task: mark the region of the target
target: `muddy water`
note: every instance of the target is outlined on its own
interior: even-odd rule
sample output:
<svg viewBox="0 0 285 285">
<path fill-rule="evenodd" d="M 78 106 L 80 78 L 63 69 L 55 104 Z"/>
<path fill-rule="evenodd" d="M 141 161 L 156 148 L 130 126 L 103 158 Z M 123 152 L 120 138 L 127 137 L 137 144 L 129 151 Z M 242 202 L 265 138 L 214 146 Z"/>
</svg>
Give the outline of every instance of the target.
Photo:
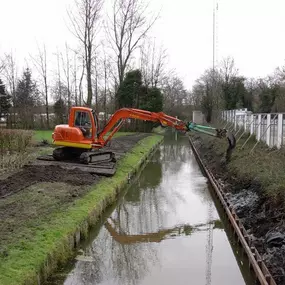
<svg viewBox="0 0 285 285">
<path fill-rule="evenodd" d="M 242 274 L 238 264 L 243 264 L 240 258 L 234 255 L 235 249 L 230 243 L 211 196 L 207 183 L 198 166 L 190 147 L 187 138 L 181 136 L 178 140 L 174 137 L 166 139 L 164 143 L 118 203 L 94 231 L 92 240 L 85 246 L 67 274 L 63 272 L 57 275 L 49 284 L 81 285 L 90 284 L 114 285 L 143 284 L 149 285 L 154 284 L 193 284 L 198 285 L 210 284 L 229 285 L 252 284 L 247 273 Z"/>
</svg>

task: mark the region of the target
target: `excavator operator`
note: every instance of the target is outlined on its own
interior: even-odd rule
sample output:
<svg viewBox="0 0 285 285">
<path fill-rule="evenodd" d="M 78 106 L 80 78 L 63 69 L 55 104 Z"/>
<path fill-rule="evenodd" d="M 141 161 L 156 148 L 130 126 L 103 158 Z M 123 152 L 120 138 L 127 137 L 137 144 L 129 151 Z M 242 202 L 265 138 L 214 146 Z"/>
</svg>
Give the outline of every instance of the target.
<svg viewBox="0 0 285 285">
<path fill-rule="evenodd" d="M 79 128 L 82 132 L 84 137 L 89 138 L 91 135 L 91 121 L 88 113 L 84 112 L 77 111 L 76 114 L 75 122 L 74 126 Z"/>
</svg>

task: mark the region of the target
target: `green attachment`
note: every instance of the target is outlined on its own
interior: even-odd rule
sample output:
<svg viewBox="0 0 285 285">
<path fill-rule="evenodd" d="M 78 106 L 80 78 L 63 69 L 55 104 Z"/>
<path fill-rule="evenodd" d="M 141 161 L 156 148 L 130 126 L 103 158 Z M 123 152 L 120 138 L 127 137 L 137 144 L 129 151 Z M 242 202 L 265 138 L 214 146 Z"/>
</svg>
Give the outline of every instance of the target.
<svg viewBox="0 0 285 285">
<path fill-rule="evenodd" d="M 195 124 L 194 122 L 189 122 L 188 125 L 188 129 L 191 131 L 192 130 L 203 133 L 213 136 L 217 136 L 216 134 L 208 131 L 208 130 L 212 130 L 216 131 L 216 128 L 211 127 L 202 125 Z"/>
</svg>

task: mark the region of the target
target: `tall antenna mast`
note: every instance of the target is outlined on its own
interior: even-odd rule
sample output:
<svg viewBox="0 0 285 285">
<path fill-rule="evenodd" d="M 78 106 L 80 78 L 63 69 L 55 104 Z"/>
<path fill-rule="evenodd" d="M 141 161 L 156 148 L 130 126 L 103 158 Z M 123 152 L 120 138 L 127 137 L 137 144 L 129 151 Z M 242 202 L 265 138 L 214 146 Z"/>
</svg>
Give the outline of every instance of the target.
<svg viewBox="0 0 285 285">
<path fill-rule="evenodd" d="M 213 64 L 213 71 L 215 71 L 215 68 L 218 63 L 217 51 L 218 45 L 218 37 L 217 33 L 218 29 L 218 0 L 213 0 Z"/>
<path fill-rule="evenodd" d="M 215 5 L 216 3 L 215 2 L 217 1 L 213 0 L 213 44 L 212 42 L 213 46 L 213 52 L 212 50 L 213 54 L 213 60 L 212 58 L 213 63 L 212 61 L 213 69 L 213 73 L 214 75 L 215 65 L 215 28 L 216 22 L 215 15 L 216 17 L 215 12 Z"/>
<path fill-rule="evenodd" d="M 213 0 L 213 24 L 212 22 L 213 28 L 213 49 L 212 54 L 213 52 L 212 67 L 212 99 L 215 98 L 216 92 L 215 75 L 216 72 L 215 68 L 217 64 L 216 59 L 216 53 L 217 39 L 216 35 L 217 25 L 217 18 L 218 4 L 218 0 Z"/>
</svg>

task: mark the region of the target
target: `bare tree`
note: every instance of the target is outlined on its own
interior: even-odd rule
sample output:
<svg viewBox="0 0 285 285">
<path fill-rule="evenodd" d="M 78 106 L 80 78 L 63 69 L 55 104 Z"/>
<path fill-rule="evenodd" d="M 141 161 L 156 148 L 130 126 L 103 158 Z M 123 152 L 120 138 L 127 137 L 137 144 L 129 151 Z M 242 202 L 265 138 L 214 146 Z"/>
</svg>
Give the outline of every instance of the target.
<svg viewBox="0 0 285 285">
<path fill-rule="evenodd" d="M 38 53 L 36 57 L 30 56 L 34 64 L 34 65 L 39 73 L 42 80 L 43 85 L 44 89 L 45 104 L 46 112 L 47 123 L 47 127 L 48 129 L 50 125 L 49 122 L 49 107 L 48 92 L 47 73 L 47 58 L 46 47 L 44 43 L 41 50 L 38 44 Z"/>
<path fill-rule="evenodd" d="M 103 53 L 102 63 L 103 75 L 103 97 L 103 101 L 104 119 L 104 124 L 106 124 L 107 120 L 107 113 L 108 113 L 107 109 L 108 94 L 111 98 L 111 90 L 110 85 L 112 84 L 109 78 L 112 77 L 112 69 L 111 58 L 107 56 L 106 50 L 104 48 Z"/>
<path fill-rule="evenodd" d="M 98 113 L 98 89 L 99 73 L 98 66 L 99 64 L 96 56 L 94 62 L 94 63 L 95 79 L 94 77 L 95 93 L 95 109 Z"/>
<path fill-rule="evenodd" d="M 126 69 L 133 53 L 139 45 L 139 44 L 145 37 L 155 22 L 158 16 L 152 16 L 150 20 L 146 17 L 148 5 L 142 0 L 114 0 L 113 7 L 113 11 L 112 16 L 110 20 L 110 26 L 108 32 L 111 45 L 116 55 L 116 63 L 118 75 L 118 79 L 116 83 L 116 90 L 123 81 Z M 116 100 L 116 105 L 118 105 L 118 100 Z"/>
<path fill-rule="evenodd" d="M 16 60 L 14 54 L 11 52 L 10 54 L 6 54 L 5 57 L 5 66 L 3 71 L 4 75 L 5 78 L 8 83 L 9 90 L 9 94 L 12 96 L 13 108 L 12 107 L 13 118 L 14 124 L 16 120 L 15 102 L 16 98 L 16 91 L 17 75 L 17 71 Z"/>
<path fill-rule="evenodd" d="M 83 88 L 82 86 L 84 74 L 85 68 L 85 61 L 83 57 L 82 64 L 82 70 L 79 83 L 79 105 L 82 106 L 83 102 Z"/>
<path fill-rule="evenodd" d="M 143 79 L 145 85 L 149 87 L 156 87 L 160 85 L 161 85 L 163 76 L 165 75 L 165 67 L 167 55 L 166 56 L 166 51 L 162 46 L 157 50 L 156 46 L 155 41 L 147 41 L 140 49 L 141 55 L 140 62 Z"/>
<path fill-rule="evenodd" d="M 65 47 L 65 57 L 61 52 L 61 58 L 63 69 L 64 74 L 65 76 L 67 89 L 68 93 L 67 100 L 68 111 L 70 110 L 71 106 L 71 78 L 70 71 L 71 67 L 70 62 L 69 48 L 66 42 Z"/>
<path fill-rule="evenodd" d="M 0 58 L 0 74 L 4 71 L 5 67 L 5 60 Z"/>
<path fill-rule="evenodd" d="M 75 105 L 78 106 L 78 94 L 77 90 L 78 92 L 77 85 L 77 73 L 78 69 L 77 64 L 77 53 L 78 52 L 74 51 L 73 58 L 72 74 L 73 80 L 73 87 L 74 93 Z"/>
<path fill-rule="evenodd" d="M 221 65 L 220 72 L 222 76 L 224 81 L 227 83 L 229 82 L 232 77 L 237 76 L 238 73 L 238 69 L 235 67 L 235 63 L 233 58 L 231 57 L 226 57 L 226 58 L 222 60 Z"/>
<path fill-rule="evenodd" d="M 58 94 L 59 92 L 59 99 L 62 99 L 62 86 L 61 77 L 60 62 L 60 55 L 58 50 L 57 53 L 57 72 L 58 78 L 59 90 Z"/>
<path fill-rule="evenodd" d="M 87 86 L 87 100 L 86 104 L 91 107 L 93 94 L 92 89 L 92 78 L 93 68 L 92 63 L 94 59 L 95 45 L 95 38 L 98 27 L 97 26 L 102 6 L 103 0 L 75 0 L 75 5 L 77 10 L 75 15 L 75 13 L 71 11 L 67 12 L 72 25 L 72 31 L 79 41 L 84 51 L 84 57 L 86 70 Z"/>
</svg>

